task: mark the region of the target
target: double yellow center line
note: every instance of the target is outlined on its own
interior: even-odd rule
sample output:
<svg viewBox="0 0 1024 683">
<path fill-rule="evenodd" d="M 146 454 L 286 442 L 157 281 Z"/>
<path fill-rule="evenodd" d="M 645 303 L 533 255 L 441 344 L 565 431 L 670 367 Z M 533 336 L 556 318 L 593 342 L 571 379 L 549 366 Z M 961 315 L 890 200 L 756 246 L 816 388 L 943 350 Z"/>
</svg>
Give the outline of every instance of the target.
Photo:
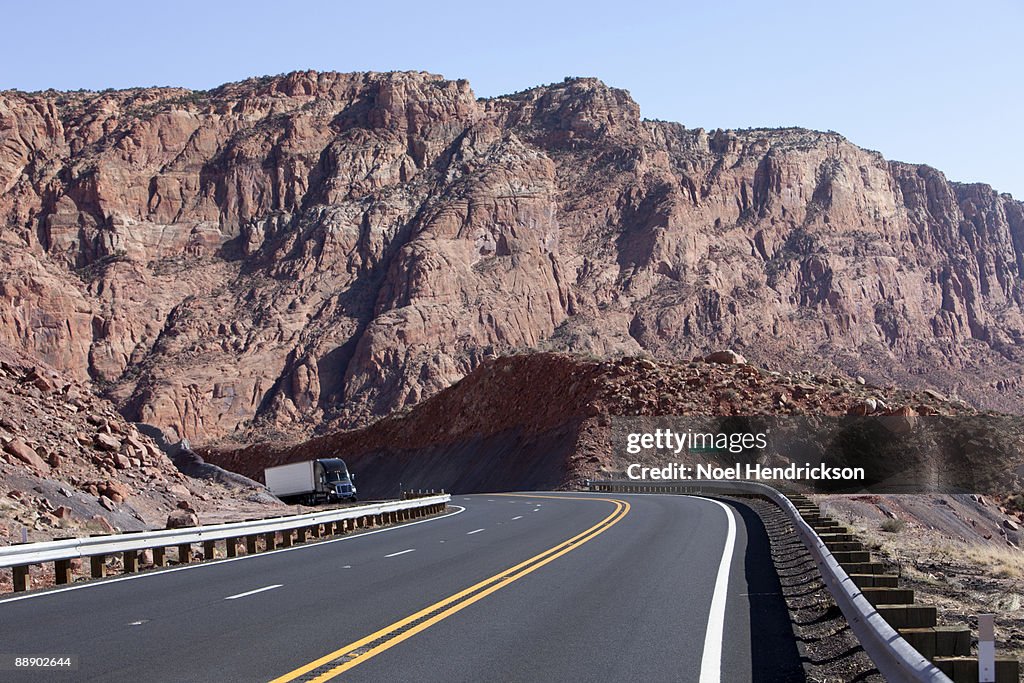
<svg viewBox="0 0 1024 683">
<path fill-rule="evenodd" d="M 591 540 L 621 520 L 631 509 L 626 501 L 606 498 L 578 498 L 562 496 L 537 496 L 517 496 L 518 497 L 545 498 L 611 502 L 615 505 L 614 511 L 595 525 L 557 545 L 379 630 L 275 679 L 270 683 L 287 683 L 300 678 L 317 683 L 327 681 L 364 662 L 454 614 Z"/>
</svg>

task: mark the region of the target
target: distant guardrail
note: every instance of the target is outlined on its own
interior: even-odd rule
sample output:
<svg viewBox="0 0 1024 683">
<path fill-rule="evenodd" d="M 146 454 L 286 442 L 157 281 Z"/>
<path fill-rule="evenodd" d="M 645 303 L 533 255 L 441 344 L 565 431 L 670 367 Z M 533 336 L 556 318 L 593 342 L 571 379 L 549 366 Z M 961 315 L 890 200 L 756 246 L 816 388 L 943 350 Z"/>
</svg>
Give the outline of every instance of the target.
<svg viewBox="0 0 1024 683">
<path fill-rule="evenodd" d="M 832 554 L 825 543 L 805 520 L 790 500 L 775 488 L 758 482 L 697 480 L 682 481 L 643 482 L 607 480 L 589 482 L 589 489 L 593 491 L 625 493 L 657 493 L 734 495 L 762 497 L 774 503 L 786 514 L 819 570 L 825 584 L 862 646 L 884 678 L 891 683 L 951 683 L 951 679 L 912 646 L 882 617 Z"/>
<path fill-rule="evenodd" d="M 30 589 L 29 566 L 54 561 L 57 584 L 71 583 L 71 560 L 90 558 L 92 578 L 104 577 L 107 556 L 119 554 L 123 555 L 125 573 L 139 571 L 139 552 L 153 551 L 153 565 L 162 567 L 165 562 L 165 548 L 177 547 L 179 563 L 191 562 L 191 545 L 203 543 L 204 559 L 214 559 L 216 542 L 224 541 L 226 557 L 237 557 L 239 544 L 244 542 L 246 555 L 257 553 L 258 540 L 263 539 L 264 551 L 291 546 L 296 537 L 303 543 L 308 536 L 318 537 L 407 520 L 443 511 L 450 500 L 450 494 L 442 493 L 406 500 L 394 501 L 273 518 L 255 519 L 239 522 L 193 527 L 74 538 L 14 545 L 0 548 L 0 567 L 13 569 L 14 591 Z"/>
</svg>

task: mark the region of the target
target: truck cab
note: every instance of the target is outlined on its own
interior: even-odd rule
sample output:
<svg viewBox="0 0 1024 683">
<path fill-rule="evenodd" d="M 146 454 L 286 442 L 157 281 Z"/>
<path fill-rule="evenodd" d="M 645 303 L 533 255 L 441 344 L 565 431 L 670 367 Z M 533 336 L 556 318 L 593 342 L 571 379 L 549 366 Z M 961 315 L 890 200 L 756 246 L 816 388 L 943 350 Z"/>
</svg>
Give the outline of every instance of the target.
<svg viewBox="0 0 1024 683">
<path fill-rule="evenodd" d="M 344 461 L 337 458 L 315 460 L 315 469 L 318 479 L 317 493 L 325 495 L 329 501 L 342 500 L 356 501 L 357 490 L 352 481 L 354 477 L 348 470 Z"/>
</svg>

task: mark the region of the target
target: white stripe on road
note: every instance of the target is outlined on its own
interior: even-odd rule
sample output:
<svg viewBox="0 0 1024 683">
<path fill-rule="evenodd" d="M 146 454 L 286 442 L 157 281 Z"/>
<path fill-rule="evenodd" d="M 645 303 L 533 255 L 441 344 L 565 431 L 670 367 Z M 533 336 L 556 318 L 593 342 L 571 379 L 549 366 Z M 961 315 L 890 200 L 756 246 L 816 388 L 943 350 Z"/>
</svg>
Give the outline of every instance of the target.
<svg viewBox="0 0 1024 683">
<path fill-rule="evenodd" d="M 384 556 L 387 558 L 393 557 L 416 551 L 414 550 L 416 549 L 408 549 L 406 550 L 405 550 L 386 555 Z"/>
<path fill-rule="evenodd" d="M 387 533 L 417 525 L 430 523 L 466 512 L 466 508 L 458 505 L 450 505 L 455 511 L 436 517 L 432 517 L 402 524 L 321 541 L 317 543 L 301 544 L 255 554 L 182 565 L 156 570 L 118 576 L 113 578 L 84 582 L 58 588 L 29 593 L 8 598 L 0 598 L 0 604 L 33 599 L 66 592 L 107 586 L 122 582 L 152 578 L 182 571 L 200 570 L 223 566 L 231 563 L 257 559 L 277 554 L 325 547 L 335 543 L 356 541 L 378 534 Z"/>
<path fill-rule="evenodd" d="M 486 529 L 481 528 L 467 533 L 467 535 L 472 535 L 483 531 Z"/>
<path fill-rule="evenodd" d="M 513 517 L 512 520 L 517 520 L 522 518 L 522 515 L 518 515 L 520 516 Z"/>
<path fill-rule="evenodd" d="M 732 508 L 714 499 L 704 499 L 719 505 L 726 513 L 728 527 L 722 557 L 720 562 L 708 618 L 699 679 L 700 683 L 720 683 L 721 675 L 725 612 L 731 564 L 734 550 L 736 534 L 736 525 Z"/>
<path fill-rule="evenodd" d="M 275 584 L 238 594 L 226 597 L 225 600 L 232 600 L 248 596 L 282 587 L 283 584 Z"/>
</svg>

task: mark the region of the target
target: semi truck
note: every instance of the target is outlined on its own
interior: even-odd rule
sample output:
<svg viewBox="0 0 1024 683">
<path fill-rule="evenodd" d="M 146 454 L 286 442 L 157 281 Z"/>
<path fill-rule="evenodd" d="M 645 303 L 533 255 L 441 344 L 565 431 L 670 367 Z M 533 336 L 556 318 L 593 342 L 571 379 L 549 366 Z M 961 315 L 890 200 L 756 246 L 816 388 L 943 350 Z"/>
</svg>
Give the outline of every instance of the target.
<svg viewBox="0 0 1024 683">
<path fill-rule="evenodd" d="M 293 463 L 264 469 L 265 483 L 270 492 L 283 500 L 312 504 L 346 500 L 353 501 L 357 500 L 357 491 L 353 482 L 354 476 L 348 470 L 344 461 L 338 458 L 326 458 Z"/>
</svg>

